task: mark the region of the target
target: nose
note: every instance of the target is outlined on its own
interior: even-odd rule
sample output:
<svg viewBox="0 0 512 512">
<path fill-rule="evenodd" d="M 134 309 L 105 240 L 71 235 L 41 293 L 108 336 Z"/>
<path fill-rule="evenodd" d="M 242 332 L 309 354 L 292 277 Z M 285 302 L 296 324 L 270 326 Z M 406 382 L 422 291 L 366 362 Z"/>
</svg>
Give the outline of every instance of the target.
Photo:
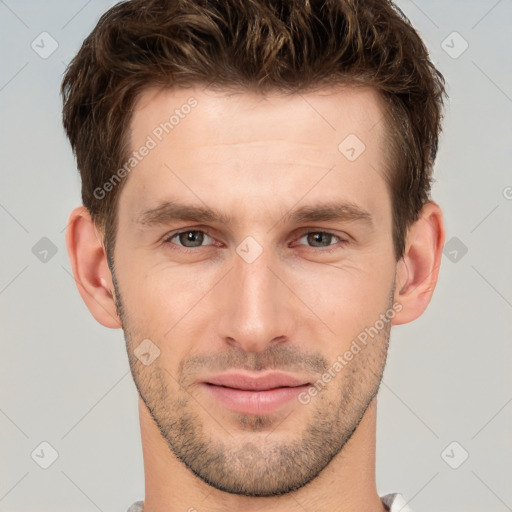
<svg viewBox="0 0 512 512">
<path fill-rule="evenodd" d="M 228 344 L 242 349 L 248 352 L 257 352 L 262 351 L 270 345 L 290 339 L 298 316 L 296 310 L 298 301 L 286 285 L 286 278 L 280 270 L 277 260 L 268 255 L 269 251 L 265 251 L 253 262 L 249 263 L 239 256 L 235 255 L 232 269 L 224 280 L 218 298 L 218 308 L 220 315 L 218 326 L 220 337 Z"/>
</svg>

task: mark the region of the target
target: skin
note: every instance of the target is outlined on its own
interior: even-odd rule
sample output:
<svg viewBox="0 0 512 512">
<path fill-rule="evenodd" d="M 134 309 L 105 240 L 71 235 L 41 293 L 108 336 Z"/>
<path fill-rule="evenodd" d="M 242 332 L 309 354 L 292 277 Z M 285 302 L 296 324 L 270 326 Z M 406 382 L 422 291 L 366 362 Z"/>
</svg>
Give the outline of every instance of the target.
<svg viewBox="0 0 512 512">
<path fill-rule="evenodd" d="M 66 240 L 73 271 L 81 296 L 98 322 L 110 328 L 123 328 L 132 374 L 140 395 L 139 408 L 145 472 L 145 512 L 192 510 L 222 511 L 229 510 L 290 512 L 303 510 L 384 511 L 375 484 L 376 396 L 385 364 L 391 326 L 410 322 L 421 315 L 429 303 L 437 280 L 444 237 L 442 212 L 434 201 L 425 205 L 418 221 L 409 228 L 404 257 L 397 263 L 393 255 L 391 199 L 384 178 L 385 148 L 382 104 L 375 90 L 340 88 L 293 96 L 219 92 L 198 88 L 184 90 L 147 90 L 139 97 L 131 122 L 131 149 L 139 148 L 156 127 L 193 95 L 199 103 L 130 173 L 119 197 L 117 241 L 114 254 L 115 276 L 109 269 L 101 238 L 84 207 L 75 208 L 70 217 Z M 293 399 L 273 414 L 235 414 L 210 397 L 198 383 L 210 376 L 235 368 L 253 371 L 276 369 L 315 383 L 349 347 L 354 339 L 391 309 L 396 314 L 307 405 Z M 142 213 L 170 200 L 214 208 L 231 217 L 228 222 L 171 221 L 153 226 L 139 223 Z M 357 219 L 290 223 L 284 215 L 303 205 L 321 205 L 328 201 L 349 201 L 371 214 L 371 224 Z M 349 161 L 337 148 L 347 134 L 355 134 L 367 147 L 355 161 Z M 161 352 L 147 367 L 133 353 L 143 339 L 150 339 Z M 259 257 L 249 264 L 235 250 L 250 235 L 263 249 Z M 188 242 L 186 236 L 169 238 L 182 229 L 196 231 Z"/>
</svg>

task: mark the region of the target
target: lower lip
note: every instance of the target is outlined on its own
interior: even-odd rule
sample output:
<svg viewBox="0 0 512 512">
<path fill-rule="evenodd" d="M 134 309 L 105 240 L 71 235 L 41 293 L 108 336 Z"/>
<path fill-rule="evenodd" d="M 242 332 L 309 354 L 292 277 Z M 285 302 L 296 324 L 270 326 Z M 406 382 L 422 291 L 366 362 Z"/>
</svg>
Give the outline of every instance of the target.
<svg viewBox="0 0 512 512">
<path fill-rule="evenodd" d="M 226 407 L 234 412 L 246 414 L 270 414 L 295 398 L 309 387 L 309 385 L 294 387 L 284 387 L 261 391 L 257 391 L 243 390 L 219 386 L 205 383 L 203 385 L 209 393 Z"/>
</svg>

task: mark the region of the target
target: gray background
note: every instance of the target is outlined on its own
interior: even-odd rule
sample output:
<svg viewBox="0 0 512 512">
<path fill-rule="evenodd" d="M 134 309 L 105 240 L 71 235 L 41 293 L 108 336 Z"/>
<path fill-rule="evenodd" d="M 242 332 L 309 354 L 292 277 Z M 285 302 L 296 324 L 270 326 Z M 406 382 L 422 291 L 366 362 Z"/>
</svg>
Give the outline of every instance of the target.
<svg viewBox="0 0 512 512">
<path fill-rule="evenodd" d="M 0 271 L 0 326 L 2 354 L 0 358 L 0 511 L 125 511 L 132 502 L 145 497 L 136 390 L 130 374 L 121 331 L 109 330 L 96 323 L 81 300 L 72 277 L 64 240 L 64 230 L 70 210 L 80 203 L 80 182 L 73 157 L 60 123 L 61 102 L 58 91 L 64 69 L 102 13 L 116 2 L 103 0 L 71 1 L 0 0 L 0 58 L 1 166 L 0 213 L 2 260 Z M 450 96 L 437 163 L 433 195 L 444 211 L 447 239 L 437 290 L 426 313 L 414 323 L 393 328 L 390 352 L 379 399 L 377 446 L 377 481 L 379 493 L 402 492 L 414 511 L 512 511 L 512 397 L 511 356 L 512 268 L 511 221 L 512 207 L 511 138 L 512 102 L 511 37 L 512 1 L 402 1 L 398 4 L 422 35 L 445 78 Z M 40 467 L 44 457 L 37 457 L 45 440 L 58 452 L 58 458 L 47 470 Z M 39 54 L 51 50 L 51 40 L 40 34 L 46 30 L 59 46 L 47 59 Z M 51 452 L 43 447 L 47 463 Z M 38 54 L 30 45 L 38 42 Z"/>
</svg>

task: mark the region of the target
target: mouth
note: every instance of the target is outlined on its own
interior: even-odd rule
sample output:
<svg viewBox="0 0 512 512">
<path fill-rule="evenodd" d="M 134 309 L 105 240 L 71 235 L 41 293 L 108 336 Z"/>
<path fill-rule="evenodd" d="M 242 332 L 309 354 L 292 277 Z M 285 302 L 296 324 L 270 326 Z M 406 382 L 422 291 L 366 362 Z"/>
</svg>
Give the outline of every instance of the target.
<svg viewBox="0 0 512 512">
<path fill-rule="evenodd" d="M 273 373 L 256 377 L 248 374 L 232 373 L 213 377 L 201 383 L 206 392 L 218 403 L 230 410 L 237 413 L 258 415 L 270 414 L 285 406 L 312 384 L 296 377 L 280 373 Z"/>
</svg>

